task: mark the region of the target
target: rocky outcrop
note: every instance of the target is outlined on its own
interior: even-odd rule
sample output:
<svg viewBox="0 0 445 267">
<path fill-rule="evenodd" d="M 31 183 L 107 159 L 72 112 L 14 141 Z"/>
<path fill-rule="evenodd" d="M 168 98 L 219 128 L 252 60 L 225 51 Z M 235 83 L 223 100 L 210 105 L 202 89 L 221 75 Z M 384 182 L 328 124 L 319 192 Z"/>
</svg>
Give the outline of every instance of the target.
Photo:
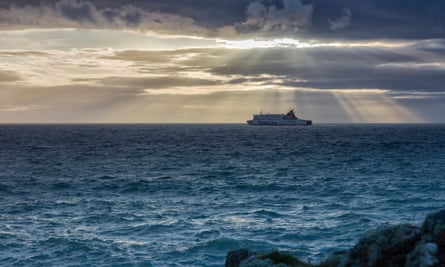
<svg viewBox="0 0 445 267">
<path fill-rule="evenodd" d="M 315 264 L 306 263 L 294 257 L 294 256 L 276 251 L 270 253 L 262 254 L 245 249 L 230 252 L 227 256 L 225 267 L 440 267 L 445 266 L 445 209 L 434 213 L 429 214 L 420 228 L 415 226 L 405 224 L 387 227 L 378 229 L 360 239 L 358 243 L 348 251 L 342 251 L 334 254 L 319 264 Z"/>
<path fill-rule="evenodd" d="M 429 267 L 431 266 L 436 267 L 445 266 L 445 210 L 441 210 L 427 216 L 421 227 L 421 240 L 413 251 L 408 255 L 406 267 Z"/>
<path fill-rule="evenodd" d="M 362 267 L 378 267 L 383 266 L 388 267 L 405 266 L 406 256 L 409 253 L 415 248 L 416 244 L 420 239 L 420 233 L 419 228 L 409 225 L 399 225 L 395 226 L 379 229 L 364 237 L 346 254 L 347 258 L 344 262 L 337 266 L 351 267 L 355 266 Z"/>
</svg>

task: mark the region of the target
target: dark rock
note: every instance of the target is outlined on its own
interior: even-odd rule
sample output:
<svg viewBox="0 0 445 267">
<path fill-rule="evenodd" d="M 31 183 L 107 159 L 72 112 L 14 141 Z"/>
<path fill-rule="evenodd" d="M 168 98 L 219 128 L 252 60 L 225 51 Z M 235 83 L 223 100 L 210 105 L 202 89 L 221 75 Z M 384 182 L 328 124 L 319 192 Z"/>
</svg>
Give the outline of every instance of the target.
<svg viewBox="0 0 445 267">
<path fill-rule="evenodd" d="M 325 260 L 320 263 L 320 267 L 333 267 L 344 266 L 348 260 L 348 251 L 339 251 L 332 254 L 332 255 Z"/>
<path fill-rule="evenodd" d="M 435 256 L 438 261 L 438 265 L 441 266 L 445 266 L 445 233 L 441 233 L 443 234 L 436 236 L 434 243 L 438 246 L 438 250 Z"/>
<path fill-rule="evenodd" d="M 436 244 L 434 243 L 426 243 L 423 241 L 418 243 L 416 247 L 407 257 L 407 261 L 405 267 L 419 267 L 438 266 L 442 266 L 437 264 L 439 263 L 439 262 L 437 258 L 435 257 L 438 249 Z"/>
<path fill-rule="evenodd" d="M 230 251 L 226 257 L 226 260 L 225 267 L 239 267 L 241 262 L 246 259 L 253 255 L 254 253 L 249 250 L 245 249 L 240 249 L 238 250 Z"/>
<path fill-rule="evenodd" d="M 442 235 L 444 235 L 445 231 L 445 210 L 442 210 L 435 212 L 428 215 L 422 225 L 421 231 L 422 235 L 423 236 L 428 237 L 432 239 L 436 238 Z"/>
<path fill-rule="evenodd" d="M 375 231 L 361 239 L 358 244 L 351 249 L 349 253 L 347 262 L 343 264 L 343 266 L 350 267 L 354 266 L 365 267 L 405 267 L 406 255 L 415 248 L 416 243 L 420 240 L 419 228 L 413 226 L 404 224 L 385 228 Z"/>
<path fill-rule="evenodd" d="M 308 264 L 303 262 L 291 255 L 283 253 L 278 252 L 280 251 L 275 251 L 268 254 L 258 256 L 258 258 L 263 259 L 270 259 L 273 263 L 274 264 L 283 264 L 287 266 L 294 267 L 309 267 L 314 265 Z"/>
<path fill-rule="evenodd" d="M 436 267 L 445 266 L 445 210 L 439 210 L 439 211 L 429 214 L 423 223 L 421 228 L 422 240 L 417 245 L 415 249 L 408 255 L 406 267 L 427 267 L 432 266 Z"/>
</svg>

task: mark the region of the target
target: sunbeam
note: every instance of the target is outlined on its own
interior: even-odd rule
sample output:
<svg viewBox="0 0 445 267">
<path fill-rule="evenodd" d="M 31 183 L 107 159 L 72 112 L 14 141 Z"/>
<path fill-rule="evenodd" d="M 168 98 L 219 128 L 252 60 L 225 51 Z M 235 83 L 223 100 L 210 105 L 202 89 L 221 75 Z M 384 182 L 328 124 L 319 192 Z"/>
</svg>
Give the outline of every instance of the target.
<svg viewBox="0 0 445 267">
<path fill-rule="evenodd" d="M 423 50 L 417 54 L 426 59 L 418 64 L 413 56 L 419 44 L 406 41 L 327 41 L 284 38 L 269 38 L 228 40 L 215 38 L 212 45 L 211 38 L 190 38 L 194 41 L 174 45 L 168 44 L 188 37 L 153 35 L 150 40 L 157 42 L 151 46 L 136 45 L 138 41 L 148 40 L 145 33 L 126 32 L 122 35 L 131 39 L 132 44 L 123 49 L 121 44 L 109 47 L 93 46 L 89 48 L 83 44 L 77 48 L 68 42 L 83 32 L 76 32 L 71 29 L 58 32 L 47 30 L 32 30 L 2 36 L 7 39 L 11 36 L 20 37 L 23 44 L 33 34 L 48 39 L 50 49 L 7 48 L 0 51 L 0 85 L 2 89 L 0 103 L 0 119 L 4 121 L 18 120 L 59 121 L 125 121 L 141 122 L 146 121 L 205 122 L 243 122 L 251 113 L 260 111 L 278 113 L 294 108 L 299 115 L 319 121 L 366 122 L 385 121 L 414 122 L 423 120 L 416 113 L 415 106 L 402 106 L 400 100 L 424 100 L 424 97 L 414 96 L 410 86 L 430 86 L 433 79 L 440 80 L 443 69 L 440 59 L 432 56 L 431 51 Z M 93 31 L 83 30 L 85 34 L 99 33 L 115 40 L 120 31 L 102 33 L 98 30 Z M 436 85 L 428 96 L 442 97 L 440 86 Z M 405 82 L 411 78 L 406 73 L 421 74 L 426 78 Z M 192 42 L 197 47 L 191 48 Z"/>
</svg>

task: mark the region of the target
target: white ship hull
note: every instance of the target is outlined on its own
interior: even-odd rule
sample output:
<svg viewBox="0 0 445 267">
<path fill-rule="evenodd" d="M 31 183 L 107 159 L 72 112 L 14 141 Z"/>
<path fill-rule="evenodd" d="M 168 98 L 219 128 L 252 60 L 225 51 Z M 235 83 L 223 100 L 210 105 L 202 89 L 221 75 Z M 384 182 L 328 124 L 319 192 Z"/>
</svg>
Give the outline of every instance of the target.
<svg viewBox="0 0 445 267">
<path fill-rule="evenodd" d="M 246 122 L 250 125 L 256 125 L 260 126 L 262 125 L 281 126 L 287 126 L 306 125 L 312 125 L 312 122 L 310 121 L 304 120 L 284 121 L 264 120 L 249 120 Z"/>
</svg>

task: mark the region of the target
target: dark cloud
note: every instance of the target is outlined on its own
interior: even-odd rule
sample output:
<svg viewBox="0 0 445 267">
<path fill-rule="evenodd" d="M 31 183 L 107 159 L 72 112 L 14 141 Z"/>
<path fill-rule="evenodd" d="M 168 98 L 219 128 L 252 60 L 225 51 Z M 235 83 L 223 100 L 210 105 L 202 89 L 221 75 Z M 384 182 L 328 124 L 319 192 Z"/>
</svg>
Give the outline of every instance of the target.
<svg viewBox="0 0 445 267">
<path fill-rule="evenodd" d="M 278 85 L 283 85 L 301 88 L 344 89 L 366 89 L 405 90 L 440 91 L 445 90 L 445 65 L 441 65 L 445 56 L 433 54 L 422 55 L 420 58 L 415 51 L 410 49 L 361 47 L 353 48 L 337 48 L 327 47 L 325 48 L 290 49 L 262 49 L 237 51 L 238 55 L 225 60 L 223 64 L 217 62 L 211 67 L 211 71 L 219 75 L 227 75 L 256 76 L 265 75 L 278 76 L 283 81 Z M 202 59 L 195 58 L 197 65 Z"/>
<path fill-rule="evenodd" d="M 410 1 L 398 0 L 353 0 L 314 0 L 313 3 L 315 7 L 313 18 L 312 36 L 333 38 L 356 39 L 419 39 L 442 38 L 445 36 L 445 20 L 442 19 L 442 15 L 445 11 L 445 2 L 433 0 L 414 0 Z M 342 31 L 336 32 L 330 32 L 326 29 L 326 25 L 331 21 L 336 18 L 341 9 L 349 9 L 353 18 L 350 25 Z"/>
<path fill-rule="evenodd" d="M 265 4 L 261 1 L 253 1 L 247 6 L 246 13 L 247 17 L 245 22 L 241 25 L 264 31 L 281 31 L 288 32 L 286 31 L 294 32 L 311 24 L 311 19 L 313 10 L 313 6 L 309 4 L 304 4 L 299 0 L 283 0 L 281 8 L 274 5 L 269 5 Z"/>
<path fill-rule="evenodd" d="M 422 42 L 410 45 L 398 47 L 374 47 L 370 46 L 354 47 L 323 47 L 301 48 L 237 49 L 192 49 L 169 51 L 131 51 L 121 52 L 115 55 L 116 59 L 130 61 L 144 69 L 148 73 L 168 74 L 173 75 L 176 71 L 209 72 L 218 77 L 229 79 L 229 84 L 255 83 L 259 85 L 274 85 L 278 88 L 284 86 L 298 88 L 339 89 L 379 89 L 397 92 L 415 91 L 432 92 L 445 92 L 445 54 L 436 51 L 442 48 L 442 42 Z M 173 79 L 169 82 L 153 79 L 141 78 L 132 81 L 140 85 L 154 84 L 161 88 L 165 86 L 193 85 L 214 85 L 220 82 L 201 80 Z M 165 65 L 156 65 L 156 70 L 146 63 L 161 63 Z M 178 58 L 185 58 L 179 62 L 174 62 Z"/>
<path fill-rule="evenodd" d="M 82 22 L 84 21 L 94 23 L 98 23 L 95 20 L 95 16 L 96 8 L 93 3 L 89 2 L 68 1 L 64 0 L 66 1 L 62 1 L 56 5 L 61 14 L 68 19 Z"/>
<path fill-rule="evenodd" d="M 53 3 L 45 1 L 40 2 L 36 5 L 20 5 L 13 3 L 0 9 L 0 24 L 3 29 L 14 28 L 41 27 L 47 27 L 52 28 L 56 27 L 89 28 L 112 28 L 123 29 L 132 28 L 145 31 L 152 31 L 162 33 L 178 33 L 200 35 L 207 35 L 207 30 L 203 27 L 198 26 L 193 19 L 189 17 L 185 17 L 169 13 L 163 13 L 157 10 L 146 9 L 134 3 L 130 3 L 121 6 L 115 5 L 107 7 L 100 4 L 105 2 L 99 1 L 97 2 L 85 0 L 61 0 Z"/>
<path fill-rule="evenodd" d="M 445 10 L 445 1 L 431 0 L 308 0 L 223 0 L 219 1 L 199 0 L 152 0 L 148 1 L 122 0 L 109 1 L 105 0 L 17 0 L 0 3 L 0 22 L 9 27 L 68 27 L 133 28 L 163 32 L 203 35 L 213 35 L 236 30 L 238 34 L 260 35 L 264 36 L 271 35 L 316 38 L 355 39 L 422 39 L 443 38 L 445 34 L 445 21 L 443 17 Z"/>
</svg>

